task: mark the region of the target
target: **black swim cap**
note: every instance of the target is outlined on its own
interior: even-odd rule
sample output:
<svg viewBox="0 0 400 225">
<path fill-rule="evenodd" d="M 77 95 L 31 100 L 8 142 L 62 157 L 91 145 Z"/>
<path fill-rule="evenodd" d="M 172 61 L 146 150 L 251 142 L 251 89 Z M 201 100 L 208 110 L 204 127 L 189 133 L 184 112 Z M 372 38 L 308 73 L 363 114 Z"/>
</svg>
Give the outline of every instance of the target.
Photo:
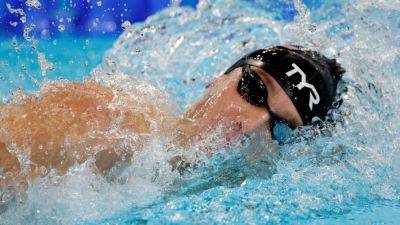
<svg viewBox="0 0 400 225">
<path fill-rule="evenodd" d="M 243 57 L 225 72 L 226 74 L 239 67 L 249 65 L 259 67 L 272 76 L 279 84 L 287 94 L 293 103 L 302 119 L 304 125 L 310 125 L 315 117 L 324 120 L 335 99 L 337 87 L 339 81 L 345 71 L 334 59 L 329 59 L 316 52 L 298 47 L 294 49 L 281 46 L 276 46 L 257 50 Z"/>
</svg>

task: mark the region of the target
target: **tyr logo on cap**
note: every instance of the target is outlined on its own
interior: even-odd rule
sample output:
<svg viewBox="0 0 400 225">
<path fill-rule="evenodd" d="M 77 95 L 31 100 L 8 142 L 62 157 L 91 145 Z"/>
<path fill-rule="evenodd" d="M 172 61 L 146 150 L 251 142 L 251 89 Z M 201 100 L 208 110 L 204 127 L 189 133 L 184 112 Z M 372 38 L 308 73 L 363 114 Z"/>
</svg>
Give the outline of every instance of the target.
<svg viewBox="0 0 400 225">
<path fill-rule="evenodd" d="M 299 90 L 302 90 L 304 87 L 310 89 L 311 93 L 310 94 L 309 103 L 309 107 L 312 112 L 313 108 L 313 105 L 315 105 L 319 104 L 320 100 L 320 97 L 315 87 L 311 84 L 307 83 L 306 78 L 306 74 L 294 63 L 292 64 L 293 68 L 293 69 L 287 72 L 286 73 L 287 76 L 290 77 L 295 74 L 298 73 L 301 75 L 301 80 L 299 84 L 295 85 Z"/>
</svg>

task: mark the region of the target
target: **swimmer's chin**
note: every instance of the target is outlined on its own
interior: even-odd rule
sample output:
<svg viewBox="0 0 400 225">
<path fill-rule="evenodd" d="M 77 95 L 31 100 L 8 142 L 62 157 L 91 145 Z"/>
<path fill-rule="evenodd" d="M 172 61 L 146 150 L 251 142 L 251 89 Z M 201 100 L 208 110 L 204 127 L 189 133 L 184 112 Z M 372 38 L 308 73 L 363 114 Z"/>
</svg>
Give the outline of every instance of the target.
<svg viewBox="0 0 400 225">
<path fill-rule="evenodd" d="M 232 123 L 228 126 L 220 123 L 214 124 L 209 124 L 205 126 L 200 126 L 196 124 L 192 126 L 188 126 L 183 129 L 181 125 L 181 127 L 177 141 L 177 144 L 186 149 L 190 149 L 194 146 L 198 146 L 200 150 L 201 149 L 207 149 L 207 153 L 212 154 L 219 150 L 217 149 L 225 148 L 239 144 L 244 140 L 248 138 L 257 132 L 262 132 L 262 136 L 264 136 L 266 141 L 270 141 L 269 134 L 261 129 L 253 130 L 249 132 L 245 132 L 241 123 Z"/>
<path fill-rule="evenodd" d="M 184 118 L 177 123 L 176 128 L 176 133 L 174 143 L 184 148 L 184 149 L 188 149 L 194 146 L 202 146 L 207 145 L 207 149 L 214 149 L 225 146 L 229 143 L 227 142 L 234 140 L 240 134 L 233 129 L 224 128 L 221 124 L 215 123 L 208 123 L 203 121 Z"/>
<path fill-rule="evenodd" d="M 258 127 L 250 129 L 243 127 L 242 124 L 235 124 L 235 125 L 231 127 L 228 130 L 227 128 L 223 134 L 227 146 L 228 145 L 235 143 L 241 142 L 242 140 L 247 139 L 256 134 L 261 137 L 261 141 L 267 143 L 273 142 L 272 137 L 272 136 L 270 132 L 268 124 L 264 124 Z"/>
</svg>

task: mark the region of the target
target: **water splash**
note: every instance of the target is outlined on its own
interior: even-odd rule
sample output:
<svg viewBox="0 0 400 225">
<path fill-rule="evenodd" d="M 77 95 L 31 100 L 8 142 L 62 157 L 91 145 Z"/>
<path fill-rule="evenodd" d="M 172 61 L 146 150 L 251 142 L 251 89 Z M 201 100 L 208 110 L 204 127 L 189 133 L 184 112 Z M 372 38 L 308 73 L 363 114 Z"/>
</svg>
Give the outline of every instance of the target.
<svg viewBox="0 0 400 225">
<path fill-rule="evenodd" d="M 127 29 L 131 27 L 131 25 L 130 21 L 124 21 L 121 25 L 121 26 L 123 30 Z"/>
<path fill-rule="evenodd" d="M 19 16 L 21 18 L 19 18 L 22 23 L 26 23 L 26 15 L 22 8 L 14 8 L 10 5 L 12 4 L 6 3 L 6 6 L 8 10 L 11 14 L 15 14 Z"/>
<path fill-rule="evenodd" d="M 67 224 L 76 223 L 100 224 L 127 223 L 181 223 L 194 220 L 199 223 L 239 224 L 244 223 L 299 224 L 327 224 L 333 218 L 339 218 L 339 223 L 354 221 L 352 212 L 367 208 L 366 214 L 370 214 L 369 206 L 385 202 L 390 209 L 396 209 L 400 194 L 399 119 L 396 113 L 400 111 L 398 83 L 399 77 L 400 28 L 395 18 L 400 18 L 398 4 L 385 1 L 326 1 L 310 7 L 300 1 L 288 2 L 202 0 L 196 11 L 186 8 L 172 7 L 157 14 L 142 24 L 134 24 L 124 32 L 93 73 L 93 79 L 106 85 L 113 85 L 131 93 L 142 92 L 141 101 L 153 101 L 161 105 L 178 103 L 180 110 L 201 98 L 207 84 L 239 57 L 254 49 L 269 45 L 295 43 L 320 51 L 330 57 L 335 57 L 347 70 L 340 89 L 345 90 L 342 95 L 344 102 L 338 115 L 342 122 L 328 129 L 324 136 L 278 147 L 275 152 L 269 152 L 263 156 L 252 155 L 256 148 L 262 155 L 266 150 L 265 146 L 239 142 L 227 149 L 218 149 L 216 154 L 210 158 L 199 151 L 200 146 L 192 146 L 187 152 L 177 148 L 165 152 L 165 137 L 154 138 L 133 164 L 121 175 L 127 182 L 123 184 L 110 183 L 90 171 L 90 163 L 75 167 L 64 177 L 50 176 L 36 182 L 27 193 L 27 201 L 0 215 L 2 221 L 34 222 Z M 167 160 L 179 153 L 192 162 L 200 159 L 199 167 L 183 175 L 172 170 Z M 279 3 L 298 12 L 292 17 L 284 15 L 285 10 L 280 7 L 270 8 Z M 255 158 L 265 159 L 265 161 L 250 161 Z M 384 219 L 379 213 L 374 217 Z"/>
<path fill-rule="evenodd" d="M 172 8 L 149 19 L 145 26 L 134 26 L 123 34 L 107 55 L 114 63 L 101 66 L 107 71 L 123 71 L 135 77 L 147 78 L 155 84 L 166 87 L 180 102 L 181 109 L 197 100 L 203 93 L 205 84 L 213 80 L 213 75 L 222 71 L 243 54 L 257 48 L 273 44 L 295 43 L 317 50 L 328 56 L 337 58 L 347 71 L 340 89 L 347 91 L 342 94 L 344 103 L 340 112 L 344 121 L 331 130 L 329 135 L 300 143 L 282 146 L 275 172 L 270 179 L 261 180 L 248 177 L 242 185 L 233 188 L 226 184 L 213 188 L 208 185 L 207 180 L 215 178 L 211 175 L 193 180 L 189 185 L 204 191 L 197 195 L 181 196 L 145 209 L 135 209 L 116 218 L 135 218 L 156 221 L 183 222 L 191 217 L 187 207 L 196 213 L 198 221 L 213 221 L 217 223 L 236 223 L 262 220 L 279 223 L 289 223 L 293 220 L 345 214 L 351 211 L 354 205 L 363 205 L 380 200 L 399 201 L 399 184 L 398 129 L 400 122 L 394 114 L 400 110 L 397 97 L 399 78 L 396 63 L 399 59 L 399 28 L 395 19 L 400 15 L 389 2 L 357 1 L 348 2 L 338 1 L 321 2 L 316 8 L 311 9 L 298 0 L 291 6 L 299 12 L 292 20 L 275 20 L 270 17 L 268 5 L 265 1 L 255 1 L 254 5 L 243 1 L 221 1 L 200 1 L 197 11 L 178 8 Z M 150 213 L 160 215 L 156 218 L 146 217 Z M 185 83 L 184 87 L 176 88 L 177 83 Z M 247 166 L 232 169 L 243 171 Z M 279 18 L 286 18 L 280 15 L 273 15 Z M 220 181 L 213 184 L 219 186 Z"/>
<path fill-rule="evenodd" d="M 25 40 L 29 41 L 29 42 L 34 40 L 34 39 L 31 35 L 31 33 L 35 27 L 35 25 L 34 24 L 30 24 L 30 25 L 24 28 L 23 32 L 23 36 Z"/>
<path fill-rule="evenodd" d="M 54 70 L 53 64 L 52 63 L 47 61 L 44 54 L 39 52 L 38 53 L 38 59 L 41 70 L 41 73 L 43 77 L 46 77 L 46 74 L 47 70 Z"/>
<path fill-rule="evenodd" d="M 42 5 L 39 0 L 26 0 L 25 4 L 29 7 L 33 7 L 37 9 L 41 9 Z"/>
</svg>

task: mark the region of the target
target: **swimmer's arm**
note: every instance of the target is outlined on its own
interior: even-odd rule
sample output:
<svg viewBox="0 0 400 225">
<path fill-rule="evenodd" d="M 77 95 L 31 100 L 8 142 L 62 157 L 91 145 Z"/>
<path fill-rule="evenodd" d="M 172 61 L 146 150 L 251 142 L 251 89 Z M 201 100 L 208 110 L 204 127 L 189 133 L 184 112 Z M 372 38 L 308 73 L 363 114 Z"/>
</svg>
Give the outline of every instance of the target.
<svg viewBox="0 0 400 225">
<path fill-rule="evenodd" d="M 127 151 L 122 153 L 117 153 L 113 148 L 109 148 L 98 152 L 95 156 L 95 165 L 98 172 L 103 175 L 107 175 L 108 172 L 113 168 L 118 165 L 128 165 L 131 161 L 132 156 L 132 152 Z"/>
<path fill-rule="evenodd" d="M 53 85 L 37 96 L 30 96 L 20 104 L 0 105 L 0 109 L 5 106 L 7 110 L 6 117 L 2 118 L 6 124 L 0 124 L 0 128 L 6 127 L 10 130 L 6 133 L 0 133 L 4 138 L 0 140 L 6 140 L 16 144 L 17 148 L 29 150 L 31 162 L 38 167 L 45 166 L 47 170 L 56 169 L 59 174 L 64 174 L 74 163 L 81 163 L 90 157 L 95 157 L 98 169 L 102 174 L 120 162 L 125 163 L 131 154 L 127 149 L 115 151 L 114 149 L 121 141 L 121 137 L 108 134 L 109 130 L 114 126 L 116 120 L 121 117 L 125 119 L 115 129 L 136 133 L 145 133 L 150 129 L 143 115 L 133 109 L 141 107 L 127 97 L 124 111 L 117 107 L 112 112 L 109 106 L 114 96 L 112 88 L 102 86 L 93 82 L 86 82 L 82 84 L 72 82 L 70 83 Z M 8 162 L 11 156 L 2 156 L 4 166 L 11 168 Z M 42 176 L 47 174 L 29 174 L 29 178 L 34 178 L 38 175 Z M 140 151 L 140 144 L 137 144 L 135 150 Z M 65 153 L 61 156 L 60 151 Z M 29 153 L 24 151 L 22 153 Z"/>
</svg>

